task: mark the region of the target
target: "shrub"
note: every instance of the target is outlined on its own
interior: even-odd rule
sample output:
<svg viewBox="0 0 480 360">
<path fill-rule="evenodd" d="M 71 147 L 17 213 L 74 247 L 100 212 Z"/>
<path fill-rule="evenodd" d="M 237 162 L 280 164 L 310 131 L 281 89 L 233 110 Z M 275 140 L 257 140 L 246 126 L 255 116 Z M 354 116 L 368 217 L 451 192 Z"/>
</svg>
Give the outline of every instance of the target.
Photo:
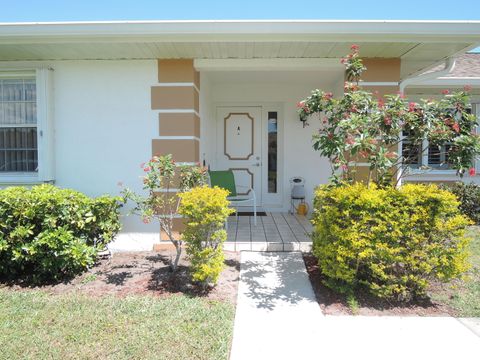
<svg viewBox="0 0 480 360">
<path fill-rule="evenodd" d="M 363 286 L 376 296 L 389 299 L 407 300 L 424 294 L 430 280 L 435 279 L 446 281 L 457 277 L 467 269 L 467 251 L 468 239 L 464 237 L 464 231 L 469 222 L 460 212 L 454 195 L 433 185 L 420 185 L 408 184 L 399 189 L 391 188 L 377 188 L 373 183 L 369 188 L 360 183 L 336 187 L 328 186 L 318 187 L 315 193 L 313 223 L 313 252 L 326 279 L 326 285 L 339 291 L 351 294 L 357 287 Z"/>
<path fill-rule="evenodd" d="M 145 175 L 143 178 L 143 189 L 147 192 L 146 196 L 142 194 L 138 194 L 127 188 L 122 190 L 123 199 L 126 203 L 129 199 L 135 204 L 130 213 L 142 216 L 144 223 L 148 223 L 153 219 L 157 220 L 161 229 L 167 236 L 175 248 L 176 253 L 175 258 L 170 261 L 170 268 L 174 273 L 177 269 L 182 250 L 182 240 L 178 238 L 174 229 L 174 220 L 178 210 L 179 200 L 178 196 L 172 196 L 171 190 L 176 188 L 181 192 L 186 191 L 196 186 L 206 185 L 207 181 L 207 168 L 197 165 L 178 165 L 173 159 L 171 154 L 167 154 L 162 156 L 154 156 L 146 163 L 141 164 L 141 168 L 145 171 Z"/>
<path fill-rule="evenodd" d="M 227 218 L 234 210 L 229 207 L 229 202 L 227 199 L 228 191 L 217 187 L 212 188 L 206 187 L 196 187 L 187 192 L 179 194 L 181 200 L 179 209 L 179 213 L 185 217 L 186 227 L 182 236 L 186 244 L 187 255 L 191 263 L 192 280 L 206 284 L 216 283 L 224 265 L 224 255 L 222 246 L 227 237 L 224 225 Z"/>
<path fill-rule="evenodd" d="M 459 208 L 462 213 L 467 216 L 473 221 L 477 224 L 480 224 L 480 186 L 476 184 L 472 183 L 468 184 L 461 182 L 457 182 L 453 184 L 443 185 L 442 188 L 448 190 L 454 194 L 455 194 L 460 203 Z"/>
<path fill-rule="evenodd" d="M 119 214 L 120 203 L 117 198 L 105 196 L 93 199 L 77 191 L 57 188 L 51 185 L 41 185 L 27 189 L 23 187 L 10 187 L 0 191 L 0 275 L 5 277 L 28 276 L 34 281 L 42 281 L 56 279 L 76 273 L 94 264 L 97 252 L 105 247 L 114 237 L 120 229 Z"/>
</svg>

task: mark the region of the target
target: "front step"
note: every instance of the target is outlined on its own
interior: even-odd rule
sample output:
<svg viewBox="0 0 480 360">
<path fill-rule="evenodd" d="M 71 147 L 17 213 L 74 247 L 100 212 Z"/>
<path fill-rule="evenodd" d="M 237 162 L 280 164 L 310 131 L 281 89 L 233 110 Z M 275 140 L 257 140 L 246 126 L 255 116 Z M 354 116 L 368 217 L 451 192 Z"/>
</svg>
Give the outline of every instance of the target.
<svg viewBox="0 0 480 360">
<path fill-rule="evenodd" d="M 223 246 L 225 251 L 232 251 L 236 252 L 241 251 L 249 251 L 272 252 L 286 252 L 295 251 L 310 252 L 312 247 L 312 242 L 288 242 L 284 243 L 274 242 L 236 242 L 226 241 Z M 171 250 L 175 249 L 172 243 L 168 241 L 163 241 L 153 245 L 153 251 Z"/>
</svg>

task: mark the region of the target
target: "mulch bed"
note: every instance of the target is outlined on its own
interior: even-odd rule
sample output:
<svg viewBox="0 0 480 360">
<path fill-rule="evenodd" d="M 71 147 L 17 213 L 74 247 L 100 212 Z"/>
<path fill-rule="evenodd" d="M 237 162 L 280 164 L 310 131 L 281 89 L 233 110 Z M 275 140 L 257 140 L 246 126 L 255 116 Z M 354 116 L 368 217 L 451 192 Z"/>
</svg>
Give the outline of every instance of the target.
<svg viewBox="0 0 480 360">
<path fill-rule="evenodd" d="M 158 252 L 127 252 L 115 253 L 111 258 L 101 260 L 90 270 L 70 280 L 61 283 L 32 287 L 25 284 L 13 284 L 5 285 L 17 290 L 22 291 L 26 289 L 40 289 L 53 294 L 59 294 L 73 291 L 93 296 L 114 295 L 124 297 L 129 295 L 148 294 L 155 296 L 163 297 L 178 293 L 187 295 L 204 297 L 212 300 L 225 301 L 235 303 L 236 299 L 240 266 L 239 259 L 239 253 L 225 252 L 225 269 L 221 274 L 216 287 L 206 289 L 192 282 L 188 268 L 188 262 L 183 254 L 181 258 L 177 272 L 173 274 L 170 270 L 169 265 L 170 258 L 174 257 L 174 250 L 162 250 Z"/>
<path fill-rule="evenodd" d="M 455 311 L 449 307 L 443 304 L 437 303 L 427 298 L 413 301 L 406 304 L 384 301 L 374 297 L 365 291 L 358 291 L 355 295 L 359 305 L 356 315 L 373 316 L 448 316 L 450 315 L 455 316 Z M 323 312 L 329 315 L 352 315 L 352 312 L 346 301 L 346 297 L 323 285 L 323 276 L 318 266 L 317 259 L 310 253 L 304 253 L 303 256 L 308 274 L 318 302 Z"/>
</svg>

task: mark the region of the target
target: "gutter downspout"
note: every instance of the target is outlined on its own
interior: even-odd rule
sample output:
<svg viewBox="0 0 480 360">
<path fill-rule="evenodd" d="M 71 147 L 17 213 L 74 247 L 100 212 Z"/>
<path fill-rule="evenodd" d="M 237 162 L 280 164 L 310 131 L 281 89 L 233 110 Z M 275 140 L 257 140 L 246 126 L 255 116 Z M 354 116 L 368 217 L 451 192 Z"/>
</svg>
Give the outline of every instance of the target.
<svg viewBox="0 0 480 360">
<path fill-rule="evenodd" d="M 423 81 L 444 76 L 450 73 L 454 69 L 455 65 L 455 58 L 450 57 L 445 60 L 445 68 L 441 70 L 428 73 L 413 77 L 407 78 L 403 80 L 399 83 L 399 91 L 403 94 L 406 87 Z"/>
<path fill-rule="evenodd" d="M 429 80 L 433 78 L 437 78 L 442 77 L 449 74 L 453 70 L 455 66 L 455 58 L 450 57 L 445 60 L 445 65 L 444 69 L 437 71 L 432 72 L 425 74 L 404 79 L 399 84 L 399 90 L 400 94 L 404 94 L 406 87 L 411 85 L 421 83 L 422 81 Z M 397 187 L 401 187 L 401 181 L 403 174 L 402 168 L 397 174 Z M 400 142 L 398 150 L 400 155 L 402 148 L 402 142 Z"/>
</svg>

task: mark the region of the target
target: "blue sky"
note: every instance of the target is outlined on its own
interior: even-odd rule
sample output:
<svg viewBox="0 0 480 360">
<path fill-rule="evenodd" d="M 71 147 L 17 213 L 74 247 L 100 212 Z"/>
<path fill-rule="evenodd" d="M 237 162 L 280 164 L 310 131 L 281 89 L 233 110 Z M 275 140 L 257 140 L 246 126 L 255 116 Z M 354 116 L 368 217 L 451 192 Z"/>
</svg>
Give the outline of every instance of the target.
<svg viewBox="0 0 480 360">
<path fill-rule="evenodd" d="M 124 20 L 187 19 L 402 19 L 476 20 L 480 19 L 480 8 L 477 0 L 457 0 L 450 2 L 439 0 L 386 0 L 381 1 L 361 0 L 352 1 L 348 0 L 279 0 L 275 1 L 249 0 L 137 0 L 133 1 L 121 0 L 0 0 L 0 22 L 37 21 Z"/>
</svg>

